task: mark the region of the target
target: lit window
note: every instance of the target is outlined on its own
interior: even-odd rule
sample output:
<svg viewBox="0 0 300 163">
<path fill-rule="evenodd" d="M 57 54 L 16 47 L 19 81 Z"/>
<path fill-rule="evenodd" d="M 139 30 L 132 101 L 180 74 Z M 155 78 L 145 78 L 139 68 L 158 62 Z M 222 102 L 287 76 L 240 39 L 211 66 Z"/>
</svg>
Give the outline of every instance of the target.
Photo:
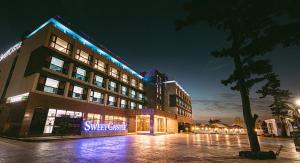
<svg viewBox="0 0 300 163">
<path fill-rule="evenodd" d="M 54 35 L 52 35 L 51 38 L 50 42 L 50 46 L 59 51 L 63 52 L 67 54 L 70 54 L 72 50 L 72 45 L 69 43 Z"/>
<path fill-rule="evenodd" d="M 90 97 L 90 101 L 99 103 L 103 104 L 104 103 L 103 99 L 104 101 L 104 95 L 102 93 L 95 91 L 91 91 Z"/>
<path fill-rule="evenodd" d="M 130 105 L 131 110 L 132 109 L 136 109 L 136 103 L 135 102 L 131 102 Z"/>
<path fill-rule="evenodd" d="M 121 108 L 127 108 L 127 101 L 125 99 L 121 99 Z"/>
<path fill-rule="evenodd" d="M 116 78 L 118 78 L 119 74 L 118 75 L 118 70 L 112 67 L 110 69 L 110 75 Z"/>
<path fill-rule="evenodd" d="M 103 87 L 104 86 L 103 77 L 98 75 L 95 75 L 95 79 L 94 84 L 98 86 Z"/>
<path fill-rule="evenodd" d="M 109 90 L 117 92 L 115 91 L 117 91 L 116 84 L 115 82 L 111 81 L 110 80 L 109 89 Z"/>
<path fill-rule="evenodd" d="M 105 72 L 105 63 L 97 59 L 95 59 L 95 63 L 94 67 L 97 69 L 102 71 Z"/>
<path fill-rule="evenodd" d="M 76 67 L 76 74 L 75 72 L 74 77 L 81 80 L 86 81 L 86 70 L 83 69 L 79 67 Z"/>
<path fill-rule="evenodd" d="M 138 108 L 141 109 L 143 109 L 143 105 L 139 104 L 138 103 Z"/>
<path fill-rule="evenodd" d="M 136 87 L 137 81 L 135 79 L 131 79 L 131 86 L 132 86 Z"/>
<path fill-rule="evenodd" d="M 128 83 L 128 75 L 124 74 L 122 74 L 122 76 L 121 80 L 126 83 Z"/>
<path fill-rule="evenodd" d="M 116 106 L 116 98 L 113 96 L 109 96 L 108 101 L 108 105 L 111 106 Z"/>
<path fill-rule="evenodd" d="M 143 83 L 139 83 L 139 89 L 142 90 L 143 90 Z"/>
<path fill-rule="evenodd" d="M 136 98 L 136 91 L 135 90 L 131 90 L 131 96 L 132 98 Z"/>
<path fill-rule="evenodd" d="M 83 92 L 83 88 L 78 86 L 74 86 L 73 91 L 72 97 L 75 98 L 82 99 Z"/>
<path fill-rule="evenodd" d="M 50 93 L 57 93 L 59 84 L 59 81 L 49 78 L 46 78 L 45 86 L 44 87 L 44 91 Z"/>
<path fill-rule="evenodd" d="M 63 70 L 64 61 L 55 57 L 52 57 L 51 60 L 50 64 L 49 69 L 60 72 L 64 71 Z"/>
<path fill-rule="evenodd" d="M 102 117 L 100 114 L 96 114 L 88 113 L 87 118 L 87 120 L 92 122 L 93 123 L 100 123 L 102 118 Z"/>
<path fill-rule="evenodd" d="M 87 53 L 84 51 L 80 49 L 77 49 L 77 51 L 75 57 L 76 59 L 87 64 L 90 64 L 91 58 L 91 56 Z"/>
<path fill-rule="evenodd" d="M 140 92 L 138 97 L 140 98 L 138 99 L 142 101 L 143 99 L 143 94 L 141 93 Z"/>
<path fill-rule="evenodd" d="M 128 94 L 127 87 L 123 86 L 121 86 L 121 94 L 126 95 Z"/>
</svg>

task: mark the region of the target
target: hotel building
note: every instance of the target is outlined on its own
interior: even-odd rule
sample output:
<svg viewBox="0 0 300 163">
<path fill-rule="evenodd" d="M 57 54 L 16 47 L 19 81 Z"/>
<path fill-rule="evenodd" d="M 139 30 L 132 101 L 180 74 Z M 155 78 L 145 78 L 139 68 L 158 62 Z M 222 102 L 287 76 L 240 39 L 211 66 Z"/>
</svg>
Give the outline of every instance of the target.
<svg viewBox="0 0 300 163">
<path fill-rule="evenodd" d="M 138 73 L 123 61 L 103 46 L 96 43 L 90 38 L 84 34 L 75 30 L 69 26 L 65 25 L 64 21 L 59 18 L 51 18 L 25 37 L 18 43 L 0 56 L 0 95 L 1 99 L 0 110 L 0 135 L 23 137 L 30 136 L 63 135 L 103 136 L 124 135 L 129 132 L 150 134 L 163 133 L 177 133 L 179 124 L 191 124 L 192 111 L 191 106 L 191 101 L 187 93 L 174 81 L 168 81 L 166 77 L 153 83 L 144 76 Z M 155 93 L 156 101 L 151 99 Z"/>
</svg>

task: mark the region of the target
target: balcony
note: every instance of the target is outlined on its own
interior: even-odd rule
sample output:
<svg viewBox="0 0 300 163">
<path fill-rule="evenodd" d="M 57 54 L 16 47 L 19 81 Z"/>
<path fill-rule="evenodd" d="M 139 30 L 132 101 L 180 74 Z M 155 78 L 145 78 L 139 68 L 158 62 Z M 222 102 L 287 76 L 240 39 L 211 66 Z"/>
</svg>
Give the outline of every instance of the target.
<svg viewBox="0 0 300 163">
<path fill-rule="evenodd" d="M 108 101 L 108 105 L 107 103 L 108 106 L 112 106 L 116 107 L 117 106 L 117 102 Z"/>
<path fill-rule="evenodd" d="M 111 92 L 112 91 L 117 92 L 117 88 L 115 87 L 113 87 L 109 85 L 108 88 Z"/>
<path fill-rule="evenodd" d="M 77 99 L 83 100 L 87 97 L 86 96 L 85 94 L 82 94 L 74 92 L 70 92 L 71 97 Z"/>
<path fill-rule="evenodd" d="M 90 99 L 91 102 L 100 103 L 100 104 L 104 104 L 104 99 L 102 98 L 98 98 L 91 96 Z"/>
<path fill-rule="evenodd" d="M 95 80 L 94 83 L 95 85 L 101 87 L 105 87 L 104 82 L 100 82 Z"/>
<path fill-rule="evenodd" d="M 121 108 L 125 109 L 126 107 L 127 109 L 127 105 L 125 104 L 121 104 Z"/>
<path fill-rule="evenodd" d="M 128 96 L 128 91 L 126 91 L 122 90 L 121 93 L 123 95 Z"/>
<path fill-rule="evenodd" d="M 83 81 L 87 81 L 88 78 L 80 74 L 74 73 L 73 72 L 73 77 L 77 79 L 79 79 Z"/>
<path fill-rule="evenodd" d="M 40 83 L 37 87 L 37 90 L 45 92 L 54 94 L 63 95 L 64 91 L 65 90 L 57 88 L 49 86 L 48 86 L 41 84 Z"/>
</svg>

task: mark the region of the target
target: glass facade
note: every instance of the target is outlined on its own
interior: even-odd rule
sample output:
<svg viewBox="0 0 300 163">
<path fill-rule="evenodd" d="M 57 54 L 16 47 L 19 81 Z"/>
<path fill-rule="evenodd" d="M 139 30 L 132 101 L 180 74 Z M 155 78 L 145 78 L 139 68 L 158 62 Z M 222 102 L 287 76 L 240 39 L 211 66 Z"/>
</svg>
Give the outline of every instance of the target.
<svg viewBox="0 0 300 163">
<path fill-rule="evenodd" d="M 50 47 L 52 47 L 57 50 L 67 54 L 71 54 L 72 50 L 72 44 L 69 43 L 58 37 L 54 35 L 52 35 L 51 38 L 50 43 Z"/>
<path fill-rule="evenodd" d="M 64 61 L 55 57 L 51 57 L 50 66 L 49 64 L 49 69 L 60 72 L 64 71 L 63 70 Z"/>
</svg>

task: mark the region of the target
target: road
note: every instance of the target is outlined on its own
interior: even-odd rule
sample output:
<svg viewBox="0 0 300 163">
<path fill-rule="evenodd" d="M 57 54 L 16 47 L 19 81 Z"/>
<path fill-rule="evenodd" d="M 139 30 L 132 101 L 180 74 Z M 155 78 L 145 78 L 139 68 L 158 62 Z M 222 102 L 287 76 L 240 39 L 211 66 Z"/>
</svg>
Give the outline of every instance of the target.
<svg viewBox="0 0 300 163">
<path fill-rule="evenodd" d="M 279 145 L 283 145 L 283 148 L 277 161 L 255 161 L 238 158 L 238 151 L 248 149 L 248 141 L 246 136 L 206 134 L 172 134 L 170 135 L 149 136 L 147 135 L 134 135 L 111 137 L 93 138 L 72 140 L 48 142 L 25 142 L 0 138 L 0 162 L 14 162 L 18 163 L 49 162 L 112 162 L 116 163 L 123 162 L 206 162 L 283 162 L 300 162 L 300 153 L 295 151 L 294 145 L 292 139 L 274 138 L 267 138 L 261 137 L 259 138 L 262 149 L 266 151 L 278 149 Z"/>
</svg>

